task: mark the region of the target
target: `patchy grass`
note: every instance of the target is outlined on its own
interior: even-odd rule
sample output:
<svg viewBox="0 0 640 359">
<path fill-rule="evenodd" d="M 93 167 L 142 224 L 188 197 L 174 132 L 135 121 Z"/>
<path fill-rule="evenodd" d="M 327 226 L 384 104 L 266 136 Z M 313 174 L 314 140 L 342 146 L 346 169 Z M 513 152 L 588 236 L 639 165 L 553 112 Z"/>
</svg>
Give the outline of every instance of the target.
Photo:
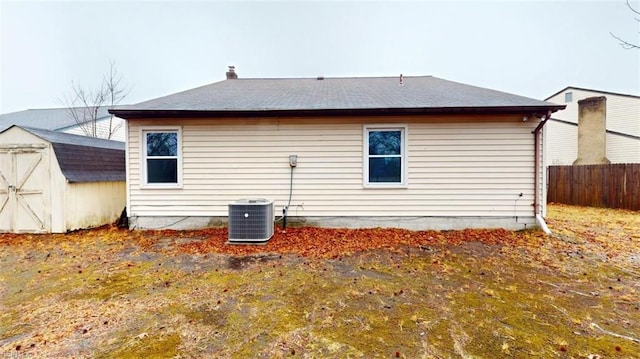
<svg viewBox="0 0 640 359">
<path fill-rule="evenodd" d="M 465 358 L 482 357 L 637 358 L 640 352 L 640 215 L 636 212 L 551 205 L 548 223 L 555 235 L 546 237 L 535 231 L 472 230 L 443 232 L 391 230 L 326 230 L 315 228 L 290 229 L 286 234 L 278 233 L 265 247 L 227 246 L 225 230 L 129 232 L 109 227 L 63 235 L 22 235 L 0 234 L 0 356 L 131 358 L 148 357 L 338 357 Z"/>
</svg>

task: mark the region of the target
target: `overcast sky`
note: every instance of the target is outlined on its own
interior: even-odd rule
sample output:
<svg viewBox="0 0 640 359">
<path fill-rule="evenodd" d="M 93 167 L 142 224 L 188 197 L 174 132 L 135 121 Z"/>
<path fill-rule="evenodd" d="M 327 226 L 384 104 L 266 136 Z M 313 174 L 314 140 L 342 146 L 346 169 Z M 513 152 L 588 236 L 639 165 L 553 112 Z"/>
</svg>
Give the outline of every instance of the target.
<svg viewBox="0 0 640 359">
<path fill-rule="evenodd" d="M 520 1 L 316 2 L 302 1 L 280 2 L 223 2 L 217 1 L 111 2 L 107 1 L 31 2 L 0 0 L 0 114 L 34 108 L 64 107 L 59 99 L 70 93 L 72 81 L 87 89 L 96 88 L 113 60 L 131 92 L 123 103 L 135 103 L 222 80 L 228 65 L 235 65 L 240 78 L 279 77 L 316 77 L 428 75 L 539 99 L 543 99 L 567 86 L 573 86 L 640 95 L 640 50 L 623 50 L 609 32 L 639 43 L 640 24 L 622 0 L 592 1 Z M 640 10 L 640 1 L 634 0 L 631 4 Z"/>
</svg>

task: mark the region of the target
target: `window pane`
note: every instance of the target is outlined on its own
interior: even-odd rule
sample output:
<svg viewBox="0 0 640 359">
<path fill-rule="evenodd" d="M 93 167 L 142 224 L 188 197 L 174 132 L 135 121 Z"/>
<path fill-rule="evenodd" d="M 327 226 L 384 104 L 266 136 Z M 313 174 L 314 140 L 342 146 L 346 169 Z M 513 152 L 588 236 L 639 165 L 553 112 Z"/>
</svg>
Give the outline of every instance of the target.
<svg viewBox="0 0 640 359">
<path fill-rule="evenodd" d="M 147 156 L 177 156 L 177 133 L 171 132 L 165 133 L 146 133 L 147 147 Z"/>
<path fill-rule="evenodd" d="M 380 182 L 395 183 L 401 183 L 401 157 L 388 157 L 386 158 L 369 158 L 369 182 L 372 183 Z"/>
<path fill-rule="evenodd" d="M 401 154 L 401 131 L 369 131 L 369 155 L 397 155 Z"/>
<path fill-rule="evenodd" d="M 565 102 L 567 103 L 572 102 L 572 92 L 566 92 L 565 95 Z"/>
<path fill-rule="evenodd" d="M 148 183 L 177 183 L 177 159 L 147 159 L 147 179 Z"/>
</svg>

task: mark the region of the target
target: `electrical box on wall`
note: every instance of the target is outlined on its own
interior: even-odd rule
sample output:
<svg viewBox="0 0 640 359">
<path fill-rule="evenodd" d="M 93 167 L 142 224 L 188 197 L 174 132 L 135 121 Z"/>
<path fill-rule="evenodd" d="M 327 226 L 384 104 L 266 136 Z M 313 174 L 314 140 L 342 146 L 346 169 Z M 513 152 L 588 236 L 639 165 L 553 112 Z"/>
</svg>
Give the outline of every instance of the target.
<svg viewBox="0 0 640 359">
<path fill-rule="evenodd" d="M 290 155 L 289 158 L 289 163 L 290 167 L 296 167 L 297 165 L 297 155 Z"/>
</svg>

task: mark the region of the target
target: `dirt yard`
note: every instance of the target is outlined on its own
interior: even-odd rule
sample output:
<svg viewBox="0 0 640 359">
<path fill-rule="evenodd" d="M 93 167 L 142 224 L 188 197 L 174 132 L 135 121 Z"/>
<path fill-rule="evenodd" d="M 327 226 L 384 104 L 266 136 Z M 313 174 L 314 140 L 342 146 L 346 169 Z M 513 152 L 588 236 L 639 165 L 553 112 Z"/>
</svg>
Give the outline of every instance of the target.
<svg viewBox="0 0 640 359">
<path fill-rule="evenodd" d="M 226 230 L 132 232 L 109 227 L 63 235 L 22 235 L 0 234 L 0 357 L 151 358 L 282 358 L 286 357 L 321 358 L 640 358 L 640 214 L 636 212 L 551 205 L 548 223 L 554 234 L 484 230 L 414 232 L 401 230 L 323 230 L 315 228 L 288 229 L 287 233 L 277 233 L 267 246 L 225 246 Z"/>
</svg>

